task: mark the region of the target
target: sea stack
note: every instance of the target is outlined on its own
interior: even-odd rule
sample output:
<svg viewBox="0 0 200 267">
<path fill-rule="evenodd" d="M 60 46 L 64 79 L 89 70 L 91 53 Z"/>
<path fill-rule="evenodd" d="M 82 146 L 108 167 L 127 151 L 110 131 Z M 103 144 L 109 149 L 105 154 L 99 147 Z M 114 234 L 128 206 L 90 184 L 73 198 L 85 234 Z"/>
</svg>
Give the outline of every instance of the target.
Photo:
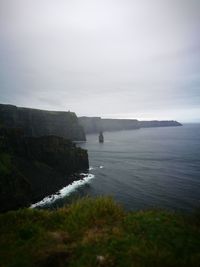
<svg viewBox="0 0 200 267">
<path fill-rule="evenodd" d="M 99 143 L 103 143 L 104 141 L 104 139 L 103 132 L 100 132 L 99 137 Z"/>
</svg>

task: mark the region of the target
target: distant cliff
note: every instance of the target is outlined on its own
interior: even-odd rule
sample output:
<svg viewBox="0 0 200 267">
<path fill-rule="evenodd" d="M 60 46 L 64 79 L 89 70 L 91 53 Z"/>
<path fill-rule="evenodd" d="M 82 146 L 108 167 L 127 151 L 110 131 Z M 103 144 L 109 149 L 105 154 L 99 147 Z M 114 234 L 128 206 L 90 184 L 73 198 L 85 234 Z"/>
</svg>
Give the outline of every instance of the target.
<svg viewBox="0 0 200 267">
<path fill-rule="evenodd" d="M 80 126 L 81 124 L 85 131 L 85 133 L 97 133 L 101 131 L 113 131 L 124 130 L 137 129 L 139 128 L 139 124 L 138 120 L 122 119 L 103 119 L 99 117 L 79 117 L 79 120 Z"/>
<path fill-rule="evenodd" d="M 112 131 L 127 130 L 143 128 L 150 127 L 162 127 L 177 126 L 181 126 L 180 122 L 174 121 L 139 121 L 135 119 L 103 119 L 99 117 L 79 117 L 79 122 L 82 126 L 87 134 L 90 133 L 97 133 L 101 131 Z"/>
<path fill-rule="evenodd" d="M 125 130 L 136 129 L 140 128 L 138 120 L 134 119 L 135 120 L 127 119 L 102 119 L 102 125 L 103 131 L 112 131 Z"/>
<path fill-rule="evenodd" d="M 99 117 L 79 117 L 78 120 L 79 118 L 79 123 L 84 129 L 85 133 L 98 133 L 103 130 L 102 123 L 102 119 Z"/>
<path fill-rule="evenodd" d="M 141 128 L 156 127 L 168 127 L 173 126 L 171 127 L 178 126 L 182 126 L 182 124 L 178 122 L 173 120 L 167 121 L 159 121 L 155 120 L 153 121 L 140 121 L 139 124 Z"/>
<path fill-rule="evenodd" d="M 77 141 L 85 141 L 85 134 L 83 128 L 79 124 L 78 119 L 75 113 L 71 112 L 67 112 L 49 111 L 34 109 L 17 107 L 12 105 L 8 105 L 0 104 L 0 125 L 10 128 L 22 128 L 24 132 L 27 136 L 37 137 L 47 135 L 54 135 L 58 136 Z"/>
<path fill-rule="evenodd" d="M 88 156 L 87 151 L 77 147 L 75 144 L 70 141 L 63 138 L 54 136 L 32 137 L 25 137 L 20 129 L 11 129 L 1 128 L 0 133 L 0 211 L 4 211 L 21 207 L 40 200 L 44 197 L 55 192 L 62 187 L 72 182 L 76 177 L 71 175 L 75 173 L 75 172 L 89 169 Z"/>
</svg>

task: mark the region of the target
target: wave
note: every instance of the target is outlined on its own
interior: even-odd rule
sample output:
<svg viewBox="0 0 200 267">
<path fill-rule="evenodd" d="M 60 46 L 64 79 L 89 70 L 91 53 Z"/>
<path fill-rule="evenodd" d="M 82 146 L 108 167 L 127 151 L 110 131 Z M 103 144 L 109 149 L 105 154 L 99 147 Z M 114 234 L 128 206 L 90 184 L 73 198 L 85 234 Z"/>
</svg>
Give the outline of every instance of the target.
<svg viewBox="0 0 200 267">
<path fill-rule="evenodd" d="M 81 173 L 80 175 L 84 176 L 85 177 L 79 180 L 75 181 L 67 186 L 64 187 L 56 193 L 52 195 L 46 197 L 42 200 L 34 204 L 31 204 L 30 208 L 33 208 L 40 207 L 44 206 L 48 204 L 51 204 L 57 200 L 69 195 L 73 192 L 79 187 L 90 182 L 90 180 L 94 178 L 95 176 L 92 174 Z"/>
<path fill-rule="evenodd" d="M 91 167 L 90 166 L 89 171 L 92 170 L 96 170 L 100 168 L 101 169 L 105 167 L 101 165 L 96 167 Z"/>
</svg>

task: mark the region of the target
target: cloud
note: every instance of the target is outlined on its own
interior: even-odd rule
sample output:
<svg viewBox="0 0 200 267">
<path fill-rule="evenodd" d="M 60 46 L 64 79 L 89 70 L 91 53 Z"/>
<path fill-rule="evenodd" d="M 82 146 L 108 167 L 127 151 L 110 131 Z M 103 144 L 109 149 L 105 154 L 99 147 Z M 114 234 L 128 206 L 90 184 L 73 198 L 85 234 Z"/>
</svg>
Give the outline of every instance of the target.
<svg viewBox="0 0 200 267">
<path fill-rule="evenodd" d="M 104 0 L 100 1 L 90 0 L 20 0 L 16 2 L 11 0 L 0 0 L 0 94 L 0 101 L 23 106 L 61 110 L 66 108 L 74 111 L 81 115 L 111 116 L 115 117 L 119 115 L 123 117 L 137 116 L 145 118 L 167 116 L 183 121 L 190 112 L 189 120 L 197 120 L 196 109 L 200 103 L 200 77 L 199 73 L 200 63 L 200 39 L 198 34 L 200 25 L 200 2 L 196 0 L 187 1 L 183 0 L 138 0 Z"/>
</svg>

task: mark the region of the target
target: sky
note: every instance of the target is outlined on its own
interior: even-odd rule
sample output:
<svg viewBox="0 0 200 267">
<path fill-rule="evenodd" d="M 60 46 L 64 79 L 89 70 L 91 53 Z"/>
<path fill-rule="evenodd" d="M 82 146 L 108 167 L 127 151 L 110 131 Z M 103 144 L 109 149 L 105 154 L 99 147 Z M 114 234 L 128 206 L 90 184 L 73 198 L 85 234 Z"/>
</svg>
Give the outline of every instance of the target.
<svg viewBox="0 0 200 267">
<path fill-rule="evenodd" d="M 200 122 L 200 0 L 16 0 L 0 0 L 0 103 L 11 104 L 19 106 L 53 110 L 74 111 L 79 116 L 100 116 L 104 118 L 135 118 L 147 120 L 156 119 L 173 119 L 182 122 Z"/>
</svg>

